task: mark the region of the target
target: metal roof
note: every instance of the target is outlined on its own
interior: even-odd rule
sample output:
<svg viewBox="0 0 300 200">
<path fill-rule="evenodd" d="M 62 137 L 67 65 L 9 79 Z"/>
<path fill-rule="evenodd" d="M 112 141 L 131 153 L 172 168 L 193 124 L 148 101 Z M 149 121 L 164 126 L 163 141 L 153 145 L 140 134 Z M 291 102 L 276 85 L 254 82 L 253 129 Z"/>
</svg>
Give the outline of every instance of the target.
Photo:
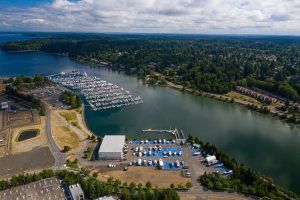
<svg viewBox="0 0 300 200">
<path fill-rule="evenodd" d="M 69 186 L 69 189 L 71 193 L 73 198 L 76 199 L 78 199 L 76 198 L 82 195 L 84 195 L 83 191 L 80 185 L 81 184 L 77 184 Z"/>
<path fill-rule="evenodd" d="M 100 147 L 99 152 L 122 152 L 125 142 L 125 135 L 106 135 L 103 139 L 102 143 Z"/>
</svg>

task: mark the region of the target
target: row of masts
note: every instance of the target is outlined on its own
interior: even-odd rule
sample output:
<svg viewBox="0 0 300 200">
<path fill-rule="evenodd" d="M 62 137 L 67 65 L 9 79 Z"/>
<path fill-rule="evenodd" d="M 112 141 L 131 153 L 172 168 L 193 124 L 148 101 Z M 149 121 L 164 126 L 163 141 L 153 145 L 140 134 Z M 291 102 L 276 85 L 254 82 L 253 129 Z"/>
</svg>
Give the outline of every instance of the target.
<svg viewBox="0 0 300 200">
<path fill-rule="evenodd" d="M 72 89 L 79 90 L 81 94 L 85 97 L 92 110 L 101 110 L 115 108 L 143 103 L 142 99 L 138 96 L 136 97 L 130 94 L 131 93 L 118 86 L 113 84 L 94 76 L 90 76 L 85 73 L 81 73 L 77 71 L 74 71 L 70 73 L 62 73 L 49 76 L 49 79 L 54 82 L 70 88 Z"/>
</svg>

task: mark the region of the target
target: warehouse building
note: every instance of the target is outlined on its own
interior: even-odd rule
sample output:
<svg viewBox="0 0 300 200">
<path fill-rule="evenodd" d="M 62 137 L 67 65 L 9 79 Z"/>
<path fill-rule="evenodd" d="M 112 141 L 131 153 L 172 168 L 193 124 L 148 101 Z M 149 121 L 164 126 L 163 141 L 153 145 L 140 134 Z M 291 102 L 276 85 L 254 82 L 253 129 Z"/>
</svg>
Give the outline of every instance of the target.
<svg viewBox="0 0 300 200">
<path fill-rule="evenodd" d="M 66 197 L 64 186 L 62 185 L 62 181 L 57 177 L 51 177 L 27 184 L 0 191 L 0 199 L 3 200 L 26 200 L 30 199 L 31 200 L 63 200 L 70 199 Z"/>
<path fill-rule="evenodd" d="M 98 153 L 98 159 L 101 160 L 122 160 L 123 158 L 123 150 L 125 143 L 125 135 L 106 135 L 103 139 L 103 140 Z"/>
</svg>

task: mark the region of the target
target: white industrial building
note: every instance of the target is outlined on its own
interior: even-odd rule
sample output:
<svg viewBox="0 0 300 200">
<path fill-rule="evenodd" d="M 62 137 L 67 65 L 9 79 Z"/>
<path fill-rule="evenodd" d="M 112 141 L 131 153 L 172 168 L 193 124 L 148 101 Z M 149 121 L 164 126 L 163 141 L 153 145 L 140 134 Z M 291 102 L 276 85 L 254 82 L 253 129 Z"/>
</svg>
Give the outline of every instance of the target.
<svg viewBox="0 0 300 200">
<path fill-rule="evenodd" d="M 101 160 L 122 160 L 123 158 L 123 150 L 125 143 L 125 135 L 106 135 L 103 139 L 102 143 L 98 152 L 98 159 Z"/>
</svg>

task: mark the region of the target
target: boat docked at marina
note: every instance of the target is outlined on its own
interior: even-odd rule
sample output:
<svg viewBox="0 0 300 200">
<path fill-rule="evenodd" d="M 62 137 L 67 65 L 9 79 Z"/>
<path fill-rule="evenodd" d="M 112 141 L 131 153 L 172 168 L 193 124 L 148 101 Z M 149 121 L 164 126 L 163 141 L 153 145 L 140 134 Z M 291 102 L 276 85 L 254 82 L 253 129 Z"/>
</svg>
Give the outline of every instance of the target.
<svg viewBox="0 0 300 200">
<path fill-rule="evenodd" d="M 85 73 L 81 73 L 77 71 L 73 71 L 68 73 L 64 72 L 57 74 L 48 76 L 49 79 L 54 82 L 78 91 L 82 94 L 88 103 L 92 110 L 102 110 L 116 108 L 120 108 L 126 106 L 134 105 L 138 104 L 143 103 L 141 97 L 132 95 L 131 93 L 123 88 L 116 85 L 112 83 L 110 83 L 95 76 L 90 76 Z"/>
</svg>

